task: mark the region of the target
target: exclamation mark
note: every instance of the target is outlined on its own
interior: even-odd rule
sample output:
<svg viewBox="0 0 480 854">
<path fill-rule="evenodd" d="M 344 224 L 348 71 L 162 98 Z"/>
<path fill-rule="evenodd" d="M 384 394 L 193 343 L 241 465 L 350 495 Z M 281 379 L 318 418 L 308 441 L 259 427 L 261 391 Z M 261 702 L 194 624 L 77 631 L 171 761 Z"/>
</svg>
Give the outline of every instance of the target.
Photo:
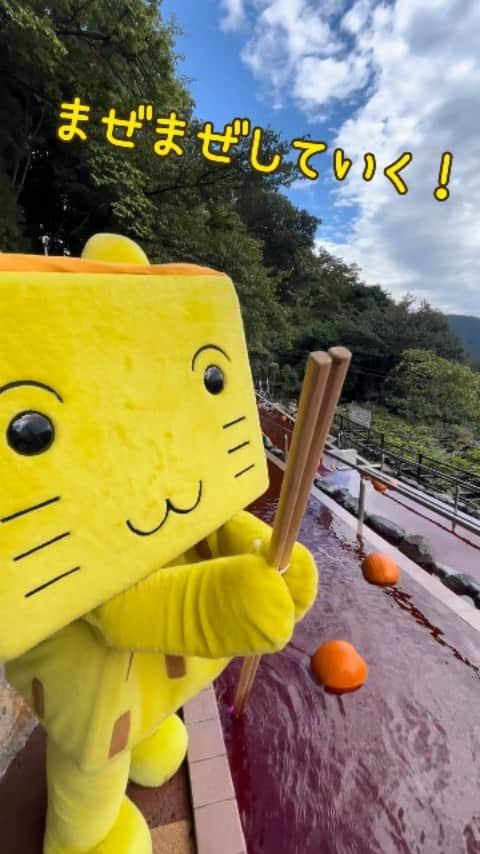
<svg viewBox="0 0 480 854">
<path fill-rule="evenodd" d="M 448 188 L 448 184 L 450 179 L 453 159 L 453 155 L 449 152 L 446 152 L 442 155 L 442 159 L 439 174 L 439 186 L 434 190 L 434 195 L 437 200 L 441 202 L 446 201 L 449 197 L 450 193 Z"/>
</svg>

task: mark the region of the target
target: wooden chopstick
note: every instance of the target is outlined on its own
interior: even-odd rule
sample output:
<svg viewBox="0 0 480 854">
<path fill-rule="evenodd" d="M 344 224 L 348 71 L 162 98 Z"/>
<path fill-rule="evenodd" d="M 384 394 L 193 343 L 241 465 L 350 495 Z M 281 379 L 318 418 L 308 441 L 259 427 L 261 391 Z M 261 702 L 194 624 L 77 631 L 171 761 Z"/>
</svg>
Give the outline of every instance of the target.
<svg viewBox="0 0 480 854">
<path fill-rule="evenodd" d="M 277 569 L 283 568 L 283 561 L 287 555 L 289 525 L 298 504 L 299 496 L 304 478 L 310 449 L 313 443 L 332 364 L 331 356 L 324 352 L 317 352 L 309 355 L 299 403 L 298 412 L 287 464 L 282 483 L 278 507 L 273 528 L 269 552 L 269 563 Z"/>
<path fill-rule="evenodd" d="M 336 347 L 330 349 L 328 354 L 320 352 L 310 354 L 307 365 L 289 457 L 283 480 L 278 508 L 273 528 L 268 560 L 271 565 L 282 570 L 287 564 L 294 546 L 309 497 L 313 480 L 326 442 L 351 359 L 351 354 L 346 348 Z M 251 692 L 261 656 L 254 656 L 244 659 L 234 702 L 234 711 L 236 718 L 243 714 Z"/>
<path fill-rule="evenodd" d="M 328 352 L 332 363 L 321 405 L 321 410 L 318 414 L 312 439 L 308 445 L 305 464 L 303 470 L 299 476 L 299 486 L 293 510 L 289 517 L 280 518 L 279 524 L 284 525 L 284 551 L 280 556 L 282 563 L 279 568 L 286 566 L 297 538 L 301 523 L 307 504 L 315 475 L 322 456 L 345 380 L 351 359 L 351 353 L 344 347 L 333 347 Z M 308 435 L 305 435 L 305 443 L 308 443 Z M 276 515 L 274 526 L 275 531 L 277 519 Z M 269 562 L 273 556 L 270 551 Z M 276 562 L 271 565 L 277 566 Z"/>
</svg>

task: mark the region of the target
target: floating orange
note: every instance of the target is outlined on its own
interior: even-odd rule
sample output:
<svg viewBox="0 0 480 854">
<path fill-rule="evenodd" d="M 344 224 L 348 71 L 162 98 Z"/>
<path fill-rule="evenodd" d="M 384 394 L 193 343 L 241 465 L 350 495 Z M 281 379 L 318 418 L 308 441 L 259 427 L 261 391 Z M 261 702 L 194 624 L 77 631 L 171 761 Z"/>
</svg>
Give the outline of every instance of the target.
<svg viewBox="0 0 480 854">
<path fill-rule="evenodd" d="M 367 679 L 368 671 L 367 666 L 355 649 L 348 641 L 328 641 L 316 651 L 311 660 L 311 667 L 318 680 L 329 693 L 341 694 L 354 691 L 361 687 Z"/>
<path fill-rule="evenodd" d="M 386 554 L 378 553 L 371 553 L 365 557 L 362 563 L 362 569 L 365 579 L 370 583 L 378 585 L 385 586 L 396 584 L 400 577 L 399 569 L 393 559 Z"/>
<path fill-rule="evenodd" d="M 388 489 L 387 485 L 382 482 L 372 479 L 372 483 L 375 490 L 382 493 L 386 491 Z"/>
</svg>

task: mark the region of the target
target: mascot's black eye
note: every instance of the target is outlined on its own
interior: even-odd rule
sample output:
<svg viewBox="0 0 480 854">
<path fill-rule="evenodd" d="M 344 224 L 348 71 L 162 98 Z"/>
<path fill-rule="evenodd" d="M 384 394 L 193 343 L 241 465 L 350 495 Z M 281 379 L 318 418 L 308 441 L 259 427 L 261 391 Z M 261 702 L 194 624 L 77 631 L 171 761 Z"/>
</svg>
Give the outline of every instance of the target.
<svg viewBox="0 0 480 854">
<path fill-rule="evenodd" d="M 220 393 L 224 389 L 225 383 L 225 378 L 221 369 L 217 366 L 211 364 L 206 370 L 204 374 L 204 383 L 208 392 L 215 395 Z"/>
<path fill-rule="evenodd" d="M 20 454 L 29 456 L 39 454 L 45 452 L 52 445 L 55 435 L 54 427 L 52 422 L 47 416 L 35 411 L 29 411 L 17 414 L 11 421 L 7 430 L 7 439 L 8 443 L 13 450 Z"/>
</svg>

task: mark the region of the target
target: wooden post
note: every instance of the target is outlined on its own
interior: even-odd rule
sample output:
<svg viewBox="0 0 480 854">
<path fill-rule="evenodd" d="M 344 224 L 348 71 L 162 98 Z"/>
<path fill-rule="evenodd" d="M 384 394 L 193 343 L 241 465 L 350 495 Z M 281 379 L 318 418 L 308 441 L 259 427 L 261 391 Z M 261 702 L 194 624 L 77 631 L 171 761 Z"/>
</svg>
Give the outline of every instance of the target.
<svg viewBox="0 0 480 854">
<path fill-rule="evenodd" d="M 457 483 L 455 487 L 454 511 L 455 515 L 456 515 L 458 511 L 458 506 L 460 493 L 460 489 L 458 483 Z M 456 520 L 452 520 L 452 532 L 455 532 L 456 526 Z"/>
<path fill-rule="evenodd" d="M 284 474 L 277 512 L 274 524 L 267 563 L 280 570 L 287 566 L 295 543 L 311 490 L 313 480 L 321 458 L 351 358 L 350 352 L 343 347 L 329 349 L 329 354 L 322 352 L 311 353 L 308 359 L 299 405 L 296 423 L 292 438 L 288 462 Z M 251 692 L 261 656 L 254 656 L 244 660 L 234 703 L 234 713 L 237 718 L 243 714 Z"/>
<path fill-rule="evenodd" d="M 357 531 L 357 536 L 360 541 L 364 540 L 363 539 L 363 531 L 365 512 L 366 486 L 366 481 L 362 474 L 360 476 L 359 504 L 359 509 Z"/>
<path fill-rule="evenodd" d="M 385 462 L 385 433 L 383 432 L 381 433 L 380 442 L 380 470 L 382 473 L 384 468 Z"/>
<path fill-rule="evenodd" d="M 420 483 L 422 474 L 421 470 L 422 468 L 423 458 L 423 454 L 418 452 L 417 457 L 417 482 Z"/>
</svg>

